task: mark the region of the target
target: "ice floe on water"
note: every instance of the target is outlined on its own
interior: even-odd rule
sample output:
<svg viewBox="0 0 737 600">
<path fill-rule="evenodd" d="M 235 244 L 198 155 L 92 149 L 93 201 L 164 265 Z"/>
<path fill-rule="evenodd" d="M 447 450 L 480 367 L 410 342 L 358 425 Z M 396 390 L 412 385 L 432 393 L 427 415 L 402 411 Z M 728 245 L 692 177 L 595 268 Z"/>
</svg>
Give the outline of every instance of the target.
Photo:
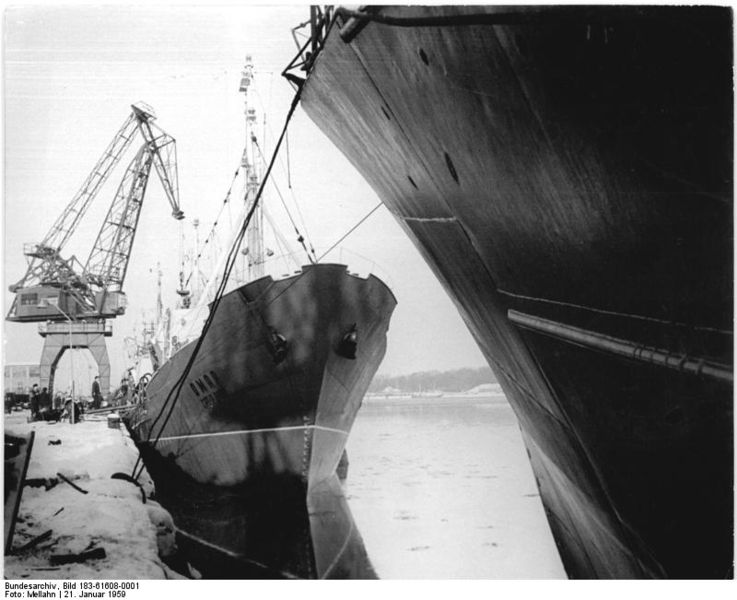
<svg viewBox="0 0 737 600">
<path fill-rule="evenodd" d="M 374 568 L 381 579 L 535 579 L 564 578 L 565 574 L 546 519 L 514 414 L 504 398 L 486 397 L 403 399 L 377 399 L 365 403 L 358 416 L 347 445 L 350 468 L 345 486 L 348 502 Z"/>
</svg>

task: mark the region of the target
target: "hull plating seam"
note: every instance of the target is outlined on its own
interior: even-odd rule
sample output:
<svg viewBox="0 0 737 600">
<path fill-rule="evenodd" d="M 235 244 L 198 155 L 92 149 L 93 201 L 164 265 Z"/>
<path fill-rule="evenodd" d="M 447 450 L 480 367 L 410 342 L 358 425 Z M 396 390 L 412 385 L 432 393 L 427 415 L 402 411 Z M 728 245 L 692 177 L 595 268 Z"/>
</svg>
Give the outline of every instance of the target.
<svg viewBox="0 0 737 600">
<path fill-rule="evenodd" d="M 407 221 L 423 222 L 446 223 L 458 223 L 458 220 L 454 217 L 418 217 L 398 215 L 402 220 Z"/>
</svg>

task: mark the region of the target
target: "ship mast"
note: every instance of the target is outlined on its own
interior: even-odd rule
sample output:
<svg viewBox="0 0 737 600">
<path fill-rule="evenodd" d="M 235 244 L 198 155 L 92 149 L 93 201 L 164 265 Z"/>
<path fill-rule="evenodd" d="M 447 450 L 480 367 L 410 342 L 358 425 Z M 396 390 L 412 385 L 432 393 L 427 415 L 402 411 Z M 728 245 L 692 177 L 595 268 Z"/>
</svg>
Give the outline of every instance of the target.
<svg viewBox="0 0 737 600">
<path fill-rule="evenodd" d="M 163 274 L 160 262 L 157 262 L 156 266 L 157 272 L 157 295 L 156 316 L 155 318 L 157 327 L 160 324 L 164 313 L 163 309 L 162 288 L 162 278 Z"/>
<path fill-rule="evenodd" d="M 201 284 L 202 275 L 200 269 L 200 264 L 199 260 L 200 254 L 200 248 L 199 227 L 200 223 L 198 218 L 195 218 L 192 223 L 194 231 L 194 247 L 192 251 L 193 253 L 193 264 L 192 268 L 193 272 L 193 276 L 192 295 L 196 302 L 199 298 L 203 286 Z"/>
<path fill-rule="evenodd" d="M 239 91 L 244 93 L 245 137 L 244 148 L 241 165 L 245 174 L 246 185 L 245 196 L 247 202 L 253 202 L 259 188 L 259 177 L 256 166 L 257 148 L 257 138 L 255 134 L 256 120 L 255 109 L 249 107 L 249 100 L 248 91 L 253 79 L 253 65 L 251 55 L 246 55 Z M 247 247 L 244 252 L 247 260 L 247 280 L 251 281 L 264 276 L 263 221 L 263 214 L 260 204 L 253 215 L 247 234 Z"/>
</svg>

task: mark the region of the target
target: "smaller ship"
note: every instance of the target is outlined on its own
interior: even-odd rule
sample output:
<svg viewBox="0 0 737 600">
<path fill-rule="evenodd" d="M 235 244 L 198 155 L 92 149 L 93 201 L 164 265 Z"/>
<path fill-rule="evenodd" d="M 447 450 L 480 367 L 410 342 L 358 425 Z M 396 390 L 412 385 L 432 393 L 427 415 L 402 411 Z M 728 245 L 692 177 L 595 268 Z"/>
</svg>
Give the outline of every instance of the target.
<svg viewBox="0 0 737 600">
<path fill-rule="evenodd" d="M 370 577 L 374 576 L 342 495 L 336 473 L 356 414 L 370 383 L 385 354 L 387 329 L 396 301 L 388 287 L 374 275 L 358 276 L 339 264 L 312 263 L 281 279 L 263 275 L 217 297 L 209 306 L 209 315 L 200 335 L 188 341 L 173 327 L 164 327 L 176 341 L 168 345 L 171 354 L 155 372 L 145 390 L 145 400 L 127 416 L 128 426 L 139 446 L 144 463 L 156 483 L 156 498 L 172 513 L 187 560 L 207 577 L 247 578 L 256 577 Z M 246 205 L 257 228 L 249 230 L 247 259 L 252 271 L 264 262 L 255 202 L 263 185 L 256 168 L 257 160 L 247 149 L 242 160 L 246 183 Z M 246 101 L 247 143 L 255 143 L 253 112 Z M 247 64 L 240 90 L 247 92 L 253 72 Z M 327 532 L 322 515 L 334 526 Z M 181 320 L 175 310 L 172 320 Z"/>
</svg>

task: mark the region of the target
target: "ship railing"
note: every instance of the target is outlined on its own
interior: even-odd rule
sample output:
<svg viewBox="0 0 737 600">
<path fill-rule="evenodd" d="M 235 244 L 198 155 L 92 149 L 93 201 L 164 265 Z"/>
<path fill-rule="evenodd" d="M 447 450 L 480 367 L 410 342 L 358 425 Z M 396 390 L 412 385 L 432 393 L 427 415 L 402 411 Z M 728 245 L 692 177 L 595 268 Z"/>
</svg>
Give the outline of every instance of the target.
<svg viewBox="0 0 737 600">
<path fill-rule="evenodd" d="M 365 279 L 374 274 L 389 288 L 394 290 L 394 283 L 388 273 L 375 261 L 347 248 L 337 246 L 332 248 L 315 247 L 315 254 L 320 263 L 345 264 L 348 274 Z M 181 344 L 198 336 L 207 317 L 210 302 L 214 301 L 214 290 L 219 286 L 219 276 L 216 276 L 212 286 L 208 286 L 210 293 L 200 295 L 198 302 L 184 315 L 176 316 L 181 326 L 177 327 L 172 326 L 172 335 L 176 335 Z M 294 251 L 280 254 L 271 253 L 261 264 L 263 272 L 262 276 L 271 276 L 275 281 L 303 273 L 303 267 L 313 264 L 303 251 Z M 227 293 L 241 286 L 248 281 L 247 271 L 239 260 L 223 291 Z"/>
<path fill-rule="evenodd" d="M 393 288 L 394 286 L 392 278 L 384 268 L 374 260 L 354 251 L 339 246 L 334 250 L 338 252 L 337 262 L 347 265 L 350 273 L 366 278 L 370 275 L 374 275 L 383 281 L 388 287 Z M 322 262 L 328 261 L 334 254 L 328 253 Z"/>
<path fill-rule="evenodd" d="M 334 263 L 345 265 L 350 274 L 364 279 L 372 275 L 376 276 L 392 289 L 393 285 L 391 278 L 386 270 L 374 260 L 342 246 L 338 246 L 332 249 L 316 247 L 315 252 L 321 263 Z M 263 263 L 265 274 L 270 276 L 274 279 L 282 279 L 302 272 L 302 266 L 310 264 L 304 252 L 294 252 L 269 256 Z"/>
</svg>

